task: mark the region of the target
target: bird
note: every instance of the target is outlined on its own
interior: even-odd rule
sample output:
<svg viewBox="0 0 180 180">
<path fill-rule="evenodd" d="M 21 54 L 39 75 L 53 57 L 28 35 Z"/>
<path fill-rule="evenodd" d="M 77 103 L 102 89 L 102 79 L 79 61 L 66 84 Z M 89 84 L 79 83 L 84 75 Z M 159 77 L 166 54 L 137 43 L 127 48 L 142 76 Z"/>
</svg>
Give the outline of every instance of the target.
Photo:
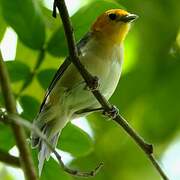
<svg viewBox="0 0 180 180">
<path fill-rule="evenodd" d="M 111 97 L 115 90 L 119 81 L 122 69 L 123 57 L 123 44 L 132 22 L 139 17 L 135 14 L 130 13 L 122 9 L 110 9 L 101 14 L 92 25 L 89 30 L 76 45 L 77 46 L 78 54 L 80 61 L 88 71 L 90 73 L 94 76 L 98 77 L 99 85 L 99 90 L 107 100 Z M 45 96 L 40 108 L 39 112 L 33 122 L 34 125 L 40 129 L 52 146 L 54 148 L 55 148 L 62 130 L 66 125 L 67 123 L 75 118 L 85 116 L 100 108 L 100 105 L 92 93 L 92 92 L 87 89 L 86 83 L 76 68 L 67 55 L 67 57 L 57 71 L 52 80 L 49 87 L 46 92 Z M 44 161 L 50 159 L 51 151 L 44 142 L 36 133 L 32 132 L 31 135 L 31 140 L 32 148 L 38 148 L 39 152 L 38 157 L 39 163 L 38 167 L 40 176 L 43 168 Z"/>
</svg>

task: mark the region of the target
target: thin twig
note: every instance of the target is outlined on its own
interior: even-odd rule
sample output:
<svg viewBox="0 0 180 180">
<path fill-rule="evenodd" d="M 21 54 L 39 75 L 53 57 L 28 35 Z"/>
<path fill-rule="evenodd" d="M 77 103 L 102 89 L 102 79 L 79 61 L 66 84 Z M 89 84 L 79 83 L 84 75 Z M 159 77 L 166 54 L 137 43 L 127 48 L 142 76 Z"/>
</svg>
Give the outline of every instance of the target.
<svg viewBox="0 0 180 180">
<path fill-rule="evenodd" d="M 13 166 L 19 168 L 21 167 L 20 163 L 20 159 L 17 157 L 13 156 L 6 152 L 0 149 L 0 161 L 8 165 Z"/>
<path fill-rule="evenodd" d="M 33 164 L 33 163 L 30 152 L 28 146 L 26 142 L 26 136 L 23 128 L 17 124 L 16 123 L 12 123 L 11 125 L 16 141 L 20 154 L 20 158 L 21 166 L 24 172 L 25 176 L 27 180 L 36 180 L 37 178 Z M 16 104 L 11 88 L 9 77 L 8 73 L 2 58 L 1 51 L 0 52 L 0 83 L 2 90 L 3 98 L 4 96 L 5 105 L 7 112 L 12 113 L 17 113 L 16 108 Z"/>
<path fill-rule="evenodd" d="M 56 7 L 58 8 L 63 24 L 66 37 L 68 46 L 69 54 L 70 59 L 79 71 L 82 76 L 86 82 L 88 87 L 93 90 L 92 92 L 95 97 L 104 109 L 106 113 L 104 114 L 109 114 L 113 111 L 113 107 L 105 98 L 100 92 L 98 89 L 92 87 L 96 78 L 93 77 L 85 68 L 81 63 L 78 56 L 77 48 L 75 44 L 75 40 L 73 32 L 73 30 L 69 16 L 64 0 L 54 0 L 54 10 L 53 15 L 56 16 L 56 12 L 55 11 Z M 134 140 L 145 153 L 156 169 L 160 174 L 164 180 L 168 180 L 168 178 L 161 168 L 158 163 L 152 155 L 153 151 L 153 146 L 150 144 L 146 143 L 143 139 L 127 122 L 123 117 L 118 114 L 120 113 L 116 113 L 116 116 L 112 118 L 116 122 L 123 127 L 123 128 Z"/>
<path fill-rule="evenodd" d="M 30 131 L 32 131 L 38 135 L 45 143 L 48 147 L 55 155 L 59 162 L 59 163 L 64 171 L 72 175 L 82 177 L 91 177 L 96 175 L 102 167 L 104 165 L 101 163 L 93 170 L 89 172 L 81 172 L 78 170 L 71 169 L 66 166 L 63 162 L 60 155 L 58 153 L 52 146 L 47 139 L 47 137 L 34 125 L 30 123 L 26 120 L 18 116 L 13 114 L 5 115 L 4 113 L 0 112 L 0 120 L 4 122 L 13 123 L 11 122 L 19 124 L 20 126 L 24 126 L 26 128 Z"/>
<path fill-rule="evenodd" d="M 169 179 L 166 175 L 161 167 L 155 158 L 153 154 L 148 154 L 149 158 L 150 159 L 152 163 L 158 171 L 160 175 L 161 175 L 164 180 L 168 180 Z"/>
</svg>

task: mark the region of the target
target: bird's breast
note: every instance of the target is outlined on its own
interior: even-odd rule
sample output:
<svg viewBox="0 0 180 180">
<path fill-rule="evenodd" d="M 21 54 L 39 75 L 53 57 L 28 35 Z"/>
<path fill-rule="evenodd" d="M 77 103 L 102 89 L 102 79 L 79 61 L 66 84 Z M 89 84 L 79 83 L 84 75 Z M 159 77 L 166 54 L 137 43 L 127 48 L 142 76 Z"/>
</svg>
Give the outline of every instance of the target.
<svg viewBox="0 0 180 180">
<path fill-rule="evenodd" d="M 123 55 L 123 47 L 119 45 L 114 45 L 114 46 L 107 48 L 102 46 L 98 46 L 88 47 L 88 50 L 83 53 L 81 59 L 81 61 L 91 74 L 98 77 L 99 79 L 100 87 L 100 91 L 108 98 L 112 95 L 118 83 L 120 76 L 122 67 Z"/>
</svg>

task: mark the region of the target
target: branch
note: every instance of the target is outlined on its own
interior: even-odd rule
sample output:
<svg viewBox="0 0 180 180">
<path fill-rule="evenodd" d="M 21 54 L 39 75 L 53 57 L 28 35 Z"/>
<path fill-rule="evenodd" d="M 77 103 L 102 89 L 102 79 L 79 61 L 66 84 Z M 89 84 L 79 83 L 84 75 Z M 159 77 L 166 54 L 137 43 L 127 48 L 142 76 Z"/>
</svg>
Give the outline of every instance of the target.
<svg viewBox="0 0 180 180">
<path fill-rule="evenodd" d="M 100 92 L 98 89 L 93 87 L 94 82 L 97 81 L 97 78 L 92 76 L 85 68 L 81 63 L 78 56 L 76 44 L 75 46 L 75 40 L 72 27 L 67 9 L 64 0 L 54 0 L 54 5 L 53 16 L 56 17 L 56 7 L 58 8 L 63 24 L 66 37 L 69 51 L 69 55 L 72 62 L 76 67 L 86 82 L 89 89 L 91 89 L 93 94 L 98 101 L 104 109 L 106 115 L 108 115 L 112 113 L 115 109 L 105 98 Z M 116 109 L 115 114 L 115 116 L 112 116 L 112 120 L 113 120 L 117 123 L 122 126 L 129 136 L 131 136 L 134 140 L 144 152 L 152 163 L 153 165 L 160 174 L 164 180 L 167 180 L 168 178 L 161 168 L 157 161 L 155 159 L 152 154 L 153 153 L 153 149 L 152 145 L 145 142 L 142 137 L 138 135 L 135 130 L 131 127 L 123 117 L 119 115 L 118 111 Z"/>
<path fill-rule="evenodd" d="M 23 169 L 25 176 L 27 180 L 35 180 L 37 179 L 30 152 L 28 146 L 26 142 L 26 138 L 24 130 L 22 127 L 15 123 L 13 123 L 11 124 L 14 135 L 20 154 L 20 159 L 21 165 Z M 17 113 L 16 108 L 16 104 L 11 88 L 9 77 L 8 73 L 2 58 L 1 51 L 0 52 L 0 84 L 2 89 L 2 93 L 4 97 L 5 105 L 7 112 L 12 113 Z"/>
<path fill-rule="evenodd" d="M 10 153 L 5 152 L 2 150 L 0 150 L 0 161 L 8 165 L 20 168 L 21 167 L 19 158 L 16 157 L 9 154 Z"/>
<path fill-rule="evenodd" d="M 7 115 L 0 111 L 0 121 L 8 123 L 15 123 L 21 125 L 19 126 L 24 126 L 26 128 L 30 131 L 32 131 L 38 135 L 45 143 L 48 147 L 54 154 L 58 160 L 59 163 L 64 171 L 72 175 L 82 177 L 91 177 L 96 175 L 102 167 L 104 165 L 101 163 L 93 170 L 89 172 L 80 172 L 80 171 L 68 168 L 63 162 L 60 155 L 58 153 L 49 142 L 44 134 L 34 125 L 30 123 L 26 120 L 25 120 L 20 117 L 16 115 L 12 114 Z"/>
</svg>

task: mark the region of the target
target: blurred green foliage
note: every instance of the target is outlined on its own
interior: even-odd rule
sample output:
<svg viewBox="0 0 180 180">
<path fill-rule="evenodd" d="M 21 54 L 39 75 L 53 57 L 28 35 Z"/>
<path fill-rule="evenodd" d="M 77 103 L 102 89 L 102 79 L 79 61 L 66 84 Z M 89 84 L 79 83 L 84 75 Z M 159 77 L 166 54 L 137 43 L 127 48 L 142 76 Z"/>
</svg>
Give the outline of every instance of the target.
<svg viewBox="0 0 180 180">
<path fill-rule="evenodd" d="M 0 164 L 0 179 L 5 180 L 13 180 L 13 178 L 8 172 L 6 168 L 1 165 L 3 164 Z"/>
<path fill-rule="evenodd" d="M 2 14 L 4 18 L 11 27 L 13 27 L 16 32 L 21 40 L 28 46 L 34 49 L 38 49 L 42 48 L 43 45 L 45 40 L 45 26 L 43 21 L 43 17 L 41 16 L 40 9 L 36 1 L 28 0 L 25 1 L 21 0 L 12 1 L 11 3 L 5 0 L 1 0 L 2 10 Z"/>
<path fill-rule="evenodd" d="M 180 127 L 180 52 L 180 34 L 179 30 L 180 26 L 180 4 L 179 0 L 146 0 L 142 1 L 134 0 L 118 0 L 110 1 L 101 0 L 97 1 L 89 1 L 86 6 L 78 10 L 72 17 L 76 39 L 79 40 L 88 29 L 90 25 L 101 12 L 111 8 L 124 8 L 139 15 L 139 19 L 133 26 L 129 34 L 125 43 L 125 56 L 123 73 L 119 84 L 116 91 L 110 101 L 119 108 L 121 113 L 144 138 L 155 145 L 155 154 L 160 158 L 163 153 L 174 137 L 179 133 Z M 48 87 L 53 75 L 67 54 L 67 48 L 62 26 L 58 20 L 51 18 L 51 11 L 46 8 L 41 1 L 27 0 L 0 0 L 0 41 L 2 38 L 7 26 L 13 27 L 18 36 L 17 50 L 15 61 L 6 63 L 9 71 L 14 95 L 18 94 L 17 99 L 23 109 L 22 116 L 31 121 L 36 116 L 46 88 Z M 148 180 L 157 179 L 161 179 L 145 156 L 126 134 L 115 124 L 106 120 L 98 114 L 92 114 L 88 119 L 94 134 L 93 139 L 86 133 L 76 126 L 69 124 L 64 130 L 57 147 L 72 154 L 75 158 L 70 164 L 71 167 L 83 170 L 90 170 L 95 167 L 98 162 L 103 161 L 105 165 L 101 172 L 92 179 L 99 180 L 134 180 L 144 179 Z M 45 166 L 41 179 L 59 179 L 66 180 L 81 179 L 76 177 L 71 177 L 63 172 L 52 158 Z M 0 149 L 9 150 L 15 144 L 10 129 L 0 124 Z M 33 71 L 43 47 L 45 47 L 45 56 L 34 73 Z M 29 85 L 19 94 L 24 83 Z M 2 97 L 0 93 L 0 106 L 3 106 Z M 33 81 L 28 82 L 30 76 Z"/>
</svg>

